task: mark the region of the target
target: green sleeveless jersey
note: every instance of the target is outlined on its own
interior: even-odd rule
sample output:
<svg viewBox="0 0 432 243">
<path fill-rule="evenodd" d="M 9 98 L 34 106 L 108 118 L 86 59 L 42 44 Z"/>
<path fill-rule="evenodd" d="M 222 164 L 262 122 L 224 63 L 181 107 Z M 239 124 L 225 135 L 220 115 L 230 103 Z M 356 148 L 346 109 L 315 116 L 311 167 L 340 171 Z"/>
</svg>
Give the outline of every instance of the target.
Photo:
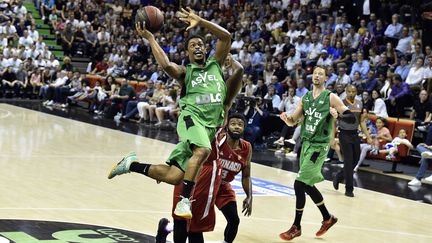
<svg viewBox="0 0 432 243">
<path fill-rule="evenodd" d="M 314 92 L 310 91 L 302 97 L 304 119 L 302 123 L 301 130 L 301 136 L 303 141 L 307 141 L 317 143 L 329 143 L 331 138 L 332 126 L 333 118 L 330 113 L 330 91 L 324 90 L 315 100 L 313 97 L 313 93 Z"/>
<path fill-rule="evenodd" d="M 210 57 L 206 62 L 204 67 L 202 68 L 194 64 L 188 64 L 186 67 L 186 74 L 184 82 L 184 87 L 182 87 L 182 97 L 179 102 L 182 114 L 190 114 L 194 116 L 203 126 L 210 127 L 217 127 L 222 125 L 224 117 L 224 106 L 223 106 L 226 96 L 226 86 L 220 65 L 214 57 Z"/>
</svg>

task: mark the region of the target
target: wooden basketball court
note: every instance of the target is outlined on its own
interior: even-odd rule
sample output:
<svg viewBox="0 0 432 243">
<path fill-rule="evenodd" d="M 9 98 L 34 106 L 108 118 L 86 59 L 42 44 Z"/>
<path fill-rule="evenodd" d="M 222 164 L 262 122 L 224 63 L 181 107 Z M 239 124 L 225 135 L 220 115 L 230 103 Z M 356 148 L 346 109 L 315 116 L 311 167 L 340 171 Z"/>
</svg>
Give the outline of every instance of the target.
<svg viewBox="0 0 432 243">
<path fill-rule="evenodd" d="M 163 217 L 170 217 L 172 197 L 172 186 L 165 184 L 159 184 L 141 175 L 133 174 L 124 175 L 108 181 L 107 174 L 113 163 L 119 161 L 128 151 L 136 151 L 139 158 L 151 163 L 162 163 L 175 145 L 164 142 L 25 109 L 0 103 L 0 219 L 19 219 L 70 222 L 111 227 L 155 235 L 158 221 Z M 315 238 L 315 232 L 319 229 L 321 222 L 321 214 L 308 197 L 302 224 L 303 234 L 293 242 L 432 242 L 432 206 L 427 204 L 356 188 L 355 198 L 346 198 L 342 192 L 335 191 L 328 180 L 317 185 L 323 194 L 330 212 L 339 217 L 339 221 L 322 239 Z M 242 217 L 236 242 L 283 242 L 277 235 L 289 228 L 293 221 L 295 202 L 294 196 L 254 196 L 252 217 Z M 256 164 L 252 165 L 252 177 L 288 187 L 292 187 L 296 174 Z M 219 212 L 215 231 L 204 235 L 207 241 L 222 241 L 225 220 Z M 243 197 L 238 197 L 240 206 Z"/>
</svg>

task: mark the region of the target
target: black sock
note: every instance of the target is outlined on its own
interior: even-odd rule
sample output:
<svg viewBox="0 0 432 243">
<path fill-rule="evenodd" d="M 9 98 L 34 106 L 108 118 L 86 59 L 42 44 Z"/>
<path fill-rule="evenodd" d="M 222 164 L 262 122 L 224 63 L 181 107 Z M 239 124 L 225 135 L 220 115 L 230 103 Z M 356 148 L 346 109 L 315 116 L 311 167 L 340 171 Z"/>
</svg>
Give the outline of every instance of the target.
<svg viewBox="0 0 432 243">
<path fill-rule="evenodd" d="M 147 164 L 135 162 L 132 162 L 130 166 L 130 171 L 142 174 L 148 176 L 148 172 L 150 168 L 151 164 Z"/>
<path fill-rule="evenodd" d="M 310 186 L 306 185 L 305 189 L 306 191 L 317 206 L 319 209 L 323 217 L 323 220 L 326 220 L 330 219 L 330 215 L 326 207 L 325 208 L 324 200 L 321 193 L 319 191 L 315 186 Z"/>
<path fill-rule="evenodd" d="M 183 182 L 183 189 L 182 196 L 186 198 L 190 198 L 190 195 L 194 187 L 195 183 L 196 182 L 185 180 Z"/>
<path fill-rule="evenodd" d="M 296 229 L 301 229 L 301 225 L 300 224 L 303 212 L 303 209 L 299 210 L 300 209 L 296 209 L 295 215 L 295 219 L 293 224 L 298 228 Z"/>
<path fill-rule="evenodd" d="M 300 225 L 301 221 L 302 215 L 306 200 L 305 193 L 305 186 L 306 186 L 303 182 L 296 180 L 294 184 L 295 193 L 296 197 L 296 205 L 295 220 L 293 224 L 299 229 L 302 227 Z"/>
</svg>

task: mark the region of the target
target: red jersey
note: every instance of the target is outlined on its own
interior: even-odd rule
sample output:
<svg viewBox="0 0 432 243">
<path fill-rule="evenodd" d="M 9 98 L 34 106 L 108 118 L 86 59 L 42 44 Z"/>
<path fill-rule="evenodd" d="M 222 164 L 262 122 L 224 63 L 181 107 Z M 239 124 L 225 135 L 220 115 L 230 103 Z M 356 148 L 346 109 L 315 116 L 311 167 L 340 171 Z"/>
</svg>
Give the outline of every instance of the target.
<svg viewBox="0 0 432 243">
<path fill-rule="evenodd" d="M 247 160 L 251 147 L 250 143 L 242 139 L 240 141 L 240 147 L 233 151 L 226 141 L 228 135 L 224 132 L 218 133 L 215 139 L 212 143 L 212 150 L 210 155 L 202 167 L 197 179 L 193 193 L 192 212 L 193 218 L 189 221 L 188 230 L 191 232 L 204 232 L 213 231 L 215 224 L 215 215 L 214 204 L 220 209 L 229 202 L 235 201 L 235 193 L 231 188 L 229 182 L 233 180 L 235 176 L 247 165 Z M 176 185 L 174 190 L 173 205 L 172 211 L 174 211 L 175 206 L 179 200 L 183 185 Z M 221 164 L 225 162 L 226 168 L 223 171 Z M 176 216 L 172 214 L 174 218 L 181 219 Z M 225 182 L 221 181 L 225 178 Z"/>
<path fill-rule="evenodd" d="M 233 181 L 235 176 L 243 170 L 247 166 L 247 162 L 248 156 L 251 150 L 251 144 L 245 140 L 241 139 L 240 140 L 239 148 L 233 150 L 226 142 L 227 138 L 227 134 L 221 134 L 222 136 L 219 142 L 219 153 L 220 161 L 222 168 L 222 183 L 227 183 Z"/>
</svg>

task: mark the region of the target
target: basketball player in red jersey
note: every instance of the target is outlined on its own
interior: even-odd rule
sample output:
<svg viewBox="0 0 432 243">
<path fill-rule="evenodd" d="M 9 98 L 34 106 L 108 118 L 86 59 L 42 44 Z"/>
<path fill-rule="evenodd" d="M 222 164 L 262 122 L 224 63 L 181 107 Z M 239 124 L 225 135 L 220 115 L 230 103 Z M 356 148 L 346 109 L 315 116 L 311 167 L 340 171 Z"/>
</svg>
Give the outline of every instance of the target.
<svg viewBox="0 0 432 243">
<path fill-rule="evenodd" d="M 243 115 L 236 113 L 229 116 L 226 131 L 219 133 L 212 144 L 212 153 L 204 164 L 198 178 L 196 186 L 194 190 L 193 197 L 195 201 L 192 204 L 192 211 L 195 216 L 190 221 L 186 221 L 174 215 L 174 242 L 186 242 L 187 237 L 190 243 L 204 243 L 203 232 L 213 231 L 215 224 L 215 215 L 214 204 L 222 211 L 227 221 L 227 225 L 224 234 L 224 242 L 230 243 L 234 241 L 237 233 L 239 222 L 235 192 L 231 187 L 230 183 L 238 173 L 242 172 L 242 185 L 247 197 L 243 202 L 243 212 L 245 216 L 250 216 L 252 209 L 252 188 L 250 174 L 250 162 L 252 153 L 251 144 L 241 138 L 245 128 L 245 121 Z M 158 243 L 165 242 L 166 235 L 170 232 L 164 227 L 168 224 L 168 219 L 161 219 L 159 225 L 158 234 L 156 238 Z M 176 186 L 174 191 L 173 206 L 180 200 L 181 184 Z M 187 235 L 183 234 L 187 228 Z"/>
</svg>

